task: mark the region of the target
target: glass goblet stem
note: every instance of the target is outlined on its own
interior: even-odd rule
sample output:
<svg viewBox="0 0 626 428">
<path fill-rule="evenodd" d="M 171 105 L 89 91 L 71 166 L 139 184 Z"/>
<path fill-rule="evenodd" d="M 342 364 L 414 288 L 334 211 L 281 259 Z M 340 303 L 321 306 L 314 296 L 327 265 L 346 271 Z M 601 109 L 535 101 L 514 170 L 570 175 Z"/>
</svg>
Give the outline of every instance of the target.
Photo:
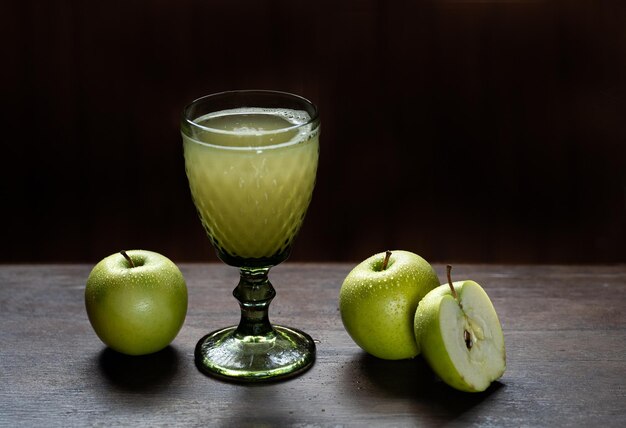
<svg viewBox="0 0 626 428">
<path fill-rule="evenodd" d="M 236 337 L 241 339 L 252 336 L 263 336 L 266 338 L 275 334 L 273 327 L 270 323 L 268 314 L 269 306 L 276 293 L 274 288 L 268 278 L 269 267 L 264 268 L 240 268 L 240 280 L 233 292 L 234 297 L 239 301 L 241 312 L 241 318 L 238 326 L 234 333 Z"/>
</svg>

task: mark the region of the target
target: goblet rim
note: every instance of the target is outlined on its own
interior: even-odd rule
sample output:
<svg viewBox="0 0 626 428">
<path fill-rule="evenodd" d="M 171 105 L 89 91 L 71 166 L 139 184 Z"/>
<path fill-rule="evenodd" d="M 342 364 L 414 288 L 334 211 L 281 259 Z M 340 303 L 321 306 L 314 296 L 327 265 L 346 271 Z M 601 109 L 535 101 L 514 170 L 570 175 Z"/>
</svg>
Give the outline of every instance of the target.
<svg viewBox="0 0 626 428">
<path fill-rule="evenodd" d="M 259 136 L 276 135 L 297 130 L 309 126 L 312 128 L 308 132 L 312 135 L 319 131 L 319 111 L 316 105 L 308 99 L 293 93 L 282 91 L 259 89 L 251 89 L 249 90 L 232 90 L 219 92 L 210 94 L 197 98 L 185 106 L 182 112 L 182 122 L 189 128 L 217 134 L 238 136 L 242 135 L 241 130 L 228 130 L 220 129 L 198 124 L 189 115 L 191 108 L 199 103 L 215 98 L 215 99 L 227 96 L 241 96 L 257 94 L 260 95 L 273 95 L 291 98 L 295 100 L 311 107 L 311 112 L 307 108 L 306 112 L 311 117 L 305 122 L 288 126 L 273 130 L 262 130 L 251 132 L 249 136 Z M 298 144 L 309 139 L 293 139 L 279 144 L 263 146 L 234 146 L 209 143 L 197 139 L 185 132 L 185 125 L 181 129 L 181 133 L 195 143 L 214 148 L 241 151 L 246 151 L 259 149 L 266 150 L 276 149 Z M 268 107 L 258 106 L 247 106 L 243 105 L 239 108 L 249 107 L 262 109 Z"/>
</svg>

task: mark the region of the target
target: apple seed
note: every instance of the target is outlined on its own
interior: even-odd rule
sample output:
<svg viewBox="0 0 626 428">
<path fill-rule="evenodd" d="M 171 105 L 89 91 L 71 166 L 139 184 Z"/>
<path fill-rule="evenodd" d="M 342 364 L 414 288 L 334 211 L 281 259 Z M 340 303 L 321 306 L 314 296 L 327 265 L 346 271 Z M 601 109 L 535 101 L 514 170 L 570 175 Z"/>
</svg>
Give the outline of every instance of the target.
<svg viewBox="0 0 626 428">
<path fill-rule="evenodd" d="M 471 339 L 471 334 L 466 330 L 464 330 L 464 339 L 466 346 L 468 350 L 472 348 L 473 344 L 472 337 Z"/>
</svg>

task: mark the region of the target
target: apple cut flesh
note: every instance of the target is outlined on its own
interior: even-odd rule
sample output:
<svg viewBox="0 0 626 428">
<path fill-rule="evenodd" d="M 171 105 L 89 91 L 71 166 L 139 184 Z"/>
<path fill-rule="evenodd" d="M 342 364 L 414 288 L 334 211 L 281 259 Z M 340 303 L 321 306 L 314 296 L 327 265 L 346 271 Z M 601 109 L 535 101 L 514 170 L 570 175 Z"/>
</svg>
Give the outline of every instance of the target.
<svg viewBox="0 0 626 428">
<path fill-rule="evenodd" d="M 420 343 L 424 357 L 435 373 L 447 384 L 462 391 L 473 392 L 484 391 L 495 380 L 501 377 L 506 367 L 506 358 L 504 338 L 500 322 L 490 299 L 480 285 L 473 281 L 458 281 L 453 284 L 458 298 L 454 297 L 448 284 L 441 285 L 427 295 L 420 303 L 416 312 L 415 323 L 416 338 Z"/>
</svg>

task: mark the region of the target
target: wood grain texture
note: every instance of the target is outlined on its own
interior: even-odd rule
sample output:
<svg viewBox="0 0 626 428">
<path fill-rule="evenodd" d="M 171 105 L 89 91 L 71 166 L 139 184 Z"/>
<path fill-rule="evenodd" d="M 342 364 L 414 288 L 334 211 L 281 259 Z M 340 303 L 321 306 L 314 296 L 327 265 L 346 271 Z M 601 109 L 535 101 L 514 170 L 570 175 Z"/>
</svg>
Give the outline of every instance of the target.
<svg viewBox="0 0 626 428">
<path fill-rule="evenodd" d="M 238 322 L 238 307 L 231 293 L 237 281 L 237 270 L 216 264 L 189 264 L 181 266 L 189 287 L 189 309 L 185 325 L 171 346 L 156 355 L 138 358 L 124 357 L 104 347 L 90 327 L 83 304 L 84 285 L 91 265 L 0 265 L 0 426 L 377 426 L 439 426 L 445 424 L 497 426 L 626 426 L 626 315 L 626 266 L 521 266 L 465 265 L 455 267 L 455 279 L 471 278 L 481 283 L 491 297 L 503 323 L 509 365 L 502 379 L 481 395 L 455 392 L 436 378 L 421 359 L 394 362 L 379 360 L 364 354 L 352 341 L 343 328 L 337 306 L 338 289 L 352 265 L 287 263 L 272 270 L 271 279 L 278 293 L 269 312 L 273 321 L 305 330 L 318 342 L 317 361 L 311 370 L 292 380 L 264 385 L 238 385 L 216 380 L 200 373 L 193 364 L 193 350 L 197 340 L 209 331 Z M 445 267 L 435 266 L 442 279 Z"/>
</svg>

